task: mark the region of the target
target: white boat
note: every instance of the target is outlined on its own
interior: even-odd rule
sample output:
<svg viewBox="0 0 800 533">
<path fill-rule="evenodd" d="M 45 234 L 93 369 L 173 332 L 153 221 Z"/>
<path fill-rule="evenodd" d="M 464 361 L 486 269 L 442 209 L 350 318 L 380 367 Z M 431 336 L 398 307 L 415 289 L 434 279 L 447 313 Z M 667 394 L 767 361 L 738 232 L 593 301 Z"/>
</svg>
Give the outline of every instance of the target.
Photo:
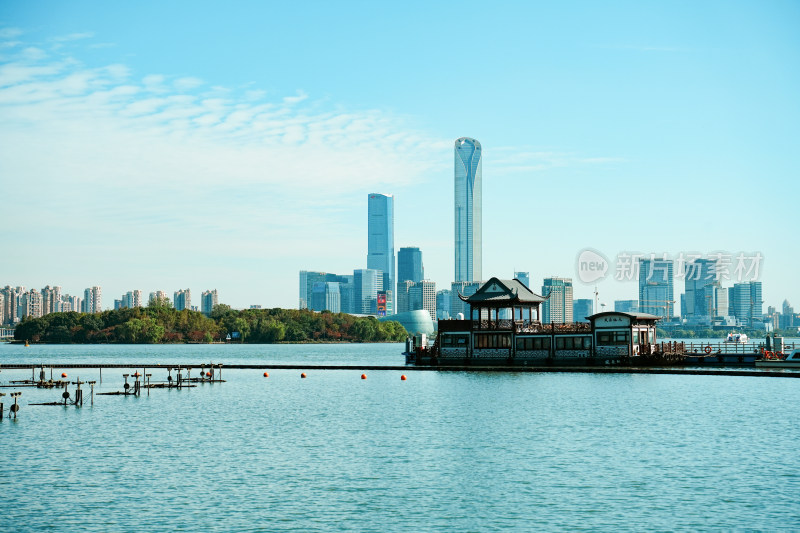
<svg viewBox="0 0 800 533">
<path fill-rule="evenodd" d="M 747 335 L 743 333 L 729 333 L 725 341 L 723 342 L 729 343 L 744 344 L 748 343 L 749 340 Z"/>
<path fill-rule="evenodd" d="M 796 348 L 787 355 L 785 359 L 772 359 L 766 358 L 755 360 L 755 366 L 763 368 L 796 368 L 800 369 L 800 348 Z"/>
</svg>

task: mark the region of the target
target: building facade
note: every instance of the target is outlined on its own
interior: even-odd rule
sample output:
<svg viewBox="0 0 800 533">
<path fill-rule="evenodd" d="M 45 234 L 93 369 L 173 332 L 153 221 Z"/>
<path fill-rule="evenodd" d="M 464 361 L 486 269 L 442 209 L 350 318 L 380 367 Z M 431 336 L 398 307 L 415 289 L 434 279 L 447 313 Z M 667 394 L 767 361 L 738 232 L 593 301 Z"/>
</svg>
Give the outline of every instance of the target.
<svg viewBox="0 0 800 533">
<path fill-rule="evenodd" d="M 573 288 L 571 278 L 565 278 L 551 277 L 543 279 L 542 294 L 546 299 L 541 306 L 542 314 L 541 321 L 544 323 L 557 323 L 564 324 L 573 322 Z"/>
<path fill-rule="evenodd" d="M 95 286 L 90 288 L 85 289 L 82 305 L 82 312 L 87 313 L 98 313 L 102 312 L 102 292 L 101 287 Z"/>
<path fill-rule="evenodd" d="M 315 282 L 312 292 L 312 305 L 311 309 L 315 311 L 329 311 L 333 313 L 337 313 L 341 312 L 341 300 L 340 287 L 338 282 Z"/>
<path fill-rule="evenodd" d="M 633 313 L 638 312 L 638 300 L 614 300 L 614 312 L 631 312 Z"/>
<path fill-rule="evenodd" d="M 368 246 L 367 269 L 382 271 L 381 285 L 383 290 L 389 290 L 394 288 L 396 282 L 395 269 L 394 232 L 394 197 L 390 195 L 371 193 L 368 197 Z"/>
<path fill-rule="evenodd" d="M 642 259 L 639 262 L 639 311 L 645 313 L 669 319 L 674 316 L 674 301 L 673 282 L 674 278 L 673 267 L 673 261 L 668 259 Z"/>
<path fill-rule="evenodd" d="M 529 272 L 517 271 L 518 272 L 514 272 L 514 278 L 519 280 L 520 281 L 525 284 L 526 287 L 530 288 L 530 274 Z"/>
<path fill-rule="evenodd" d="M 419 248 L 413 247 L 404 247 L 399 249 L 398 254 L 398 263 L 397 278 L 398 284 L 404 281 L 410 281 L 417 282 L 424 279 L 424 268 L 422 258 L 422 253 Z"/>
<path fill-rule="evenodd" d="M 213 310 L 214 306 L 218 305 L 218 294 L 216 289 L 204 291 L 201 295 L 201 312 L 207 316 L 210 316 Z"/>
<path fill-rule="evenodd" d="M 573 302 L 573 320 L 576 322 L 586 322 L 591 315 L 594 314 L 593 307 L 594 302 L 590 299 L 575 299 Z"/>
<path fill-rule="evenodd" d="M 681 314 L 683 318 L 701 317 L 710 318 L 718 315 L 715 289 L 720 285 L 716 279 L 717 267 L 717 261 L 712 259 L 697 259 L 685 265 L 685 300 L 686 312 Z"/>
<path fill-rule="evenodd" d="M 455 233 L 454 237 L 455 255 L 455 282 L 482 280 L 482 152 L 480 142 L 471 138 L 463 137 L 455 140 L 454 155 L 455 162 L 454 177 L 454 215 Z"/>
<path fill-rule="evenodd" d="M 191 307 L 191 292 L 188 288 L 184 290 L 182 289 L 174 292 L 173 299 L 173 305 L 176 310 L 181 311 L 185 309 L 190 311 Z"/>
<path fill-rule="evenodd" d="M 355 269 L 353 275 L 353 314 L 377 314 L 377 300 L 378 292 L 383 290 L 382 285 L 383 276 L 381 271 L 373 269 Z"/>
</svg>

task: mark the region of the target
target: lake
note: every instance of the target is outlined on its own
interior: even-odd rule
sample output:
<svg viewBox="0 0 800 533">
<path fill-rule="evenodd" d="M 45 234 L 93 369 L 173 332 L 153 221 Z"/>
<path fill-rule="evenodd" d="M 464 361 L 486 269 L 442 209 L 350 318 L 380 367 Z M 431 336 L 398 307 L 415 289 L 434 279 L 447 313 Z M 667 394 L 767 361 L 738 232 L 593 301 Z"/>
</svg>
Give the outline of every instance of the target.
<svg viewBox="0 0 800 533">
<path fill-rule="evenodd" d="M 619 530 L 800 529 L 798 442 L 800 435 L 796 406 L 800 403 L 800 380 L 782 378 L 621 374 L 412 372 L 372 370 L 363 381 L 359 370 L 311 371 L 301 380 L 299 370 L 242 370 L 224 369 L 224 382 L 183 389 L 156 389 L 139 396 L 95 396 L 92 407 L 87 389 L 83 407 L 32 406 L 28 403 L 60 401 L 60 391 L 4 387 L 0 392 L 23 391 L 17 420 L 8 419 L 9 396 L 4 397 L 6 416 L 0 423 L 0 483 L 4 500 L 0 521 L 1 531 L 470 531 L 564 529 Z M 402 364 L 401 344 L 352 345 L 0 346 L 0 364 L 17 362 L 192 363 Z M 105 369 L 95 392 L 121 391 L 123 369 Z M 31 377 L 30 371 L 2 369 L 0 384 Z M 66 369 L 71 378 L 100 380 L 96 369 Z M 166 380 L 166 369 L 151 368 L 154 382 Z"/>
</svg>

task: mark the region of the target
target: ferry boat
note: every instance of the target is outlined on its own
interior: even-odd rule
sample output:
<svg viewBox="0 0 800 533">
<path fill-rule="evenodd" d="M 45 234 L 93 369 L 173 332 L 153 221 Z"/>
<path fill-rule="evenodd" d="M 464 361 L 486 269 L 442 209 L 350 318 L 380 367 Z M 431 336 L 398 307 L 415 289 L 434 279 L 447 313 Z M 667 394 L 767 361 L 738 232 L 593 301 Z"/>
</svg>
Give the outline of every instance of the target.
<svg viewBox="0 0 800 533">
<path fill-rule="evenodd" d="M 795 368 L 800 369 L 800 348 L 792 350 L 784 359 L 782 355 L 775 354 L 772 352 L 766 352 L 770 355 L 755 361 L 755 366 L 763 368 Z"/>
<path fill-rule="evenodd" d="M 430 348 L 423 342 L 407 343 L 406 363 L 420 365 L 463 365 L 506 366 L 544 364 L 568 365 L 605 364 L 674 364 L 684 360 L 684 343 L 657 343 L 656 326 L 657 316 L 645 313 L 603 312 L 587 317 L 588 321 L 565 324 L 540 322 L 540 306 L 547 298 L 534 293 L 519 279 L 499 279 L 493 277 L 482 285 L 469 297 L 457 296 L 468 305 L 470 317 L 464 320 L 439 320 L 436 340 Z"/>
<path fill-rule="evenodd" d="M 728 343 L 745 344 L 749 342 L 748 336 L 743 333 L 729 333 L 726 338 L 724 342 Z"/>
</svg>

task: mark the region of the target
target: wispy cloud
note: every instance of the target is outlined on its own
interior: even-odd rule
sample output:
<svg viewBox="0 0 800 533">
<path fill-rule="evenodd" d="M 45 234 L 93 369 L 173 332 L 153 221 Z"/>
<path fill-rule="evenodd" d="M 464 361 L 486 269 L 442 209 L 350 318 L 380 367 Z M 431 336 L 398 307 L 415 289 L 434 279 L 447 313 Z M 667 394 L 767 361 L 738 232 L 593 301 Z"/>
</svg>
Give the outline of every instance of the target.
<svg viewBox="0 0 800 533">
<path fill-rule="evenodd" d="M 624 157 L 596 156 L 587 156 L 576 153 L 548 150 L 525 149 L 524 147 L 499 147 L 491 151 L 492 166 L 499 171 L 510 173 L 540 172 L 561 167 L 571 167 L 593 165 L 602 165 L 628 162 Z"/>
</svg>

